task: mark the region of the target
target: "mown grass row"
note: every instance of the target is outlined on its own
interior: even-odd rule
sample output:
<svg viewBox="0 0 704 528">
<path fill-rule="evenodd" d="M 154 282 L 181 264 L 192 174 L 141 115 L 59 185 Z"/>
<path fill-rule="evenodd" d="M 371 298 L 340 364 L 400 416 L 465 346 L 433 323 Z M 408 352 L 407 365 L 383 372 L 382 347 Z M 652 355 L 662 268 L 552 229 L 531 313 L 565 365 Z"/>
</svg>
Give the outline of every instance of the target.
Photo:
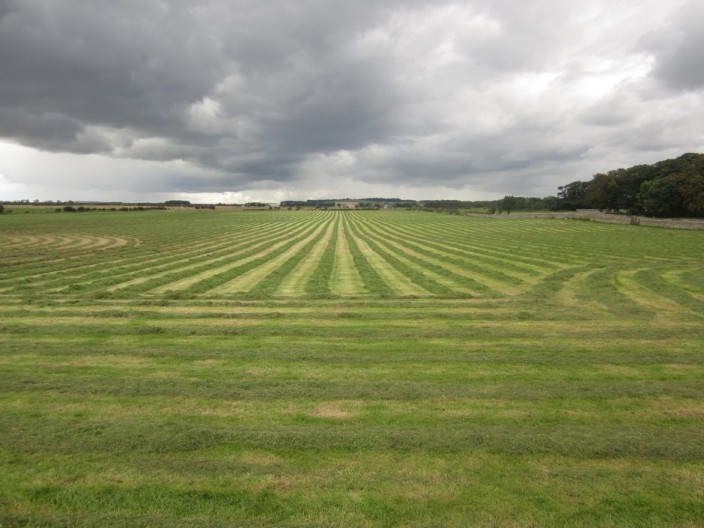
<svg viewBox="0 0 704 528">
<path fill-rule="evenodd" d="M 264 232 L 274 227 L 284 227 L 288 224 L 305 221 L 302 214 L 298 219 L 284 218 L 272 218 L 262 219 L 260 215 L 248 215 L 239 219 L 233 227 L 232 221 L 222 222 L 216 221 L 228 218 L 215 216 L 209 226 L 201 226 L 198 218 L 191 215 L 168 216 L 165 220 L 162 213 L 156 213 L 163 218 L 145 215 L 145 225 L 155 224 L 151 232 L 136 231 L 144 240 L 143 251 L 131 251 L 129 257 L 120 261 L 137 262 L 144 259 L 144 264 L 151 266 L 159 262 L 169 262 L 182 258 L 184 254 L 191 255 L 216 249 L 224 243 L 231 243 L 234 236 L 241 236 L 253 230 Z M 24 277 L 38 278 L 42 269 L 71 269 L 76 271 L 83 267 L 88 267 L 96 265 L 79 262 L 67 267 L 65 260 L 70 259 L 75 261 L 83 258 L 83 253 L 67 252 L 51 253 L 62 258 L 58 259 L 49 258 L 41 248 L 35 248 L 41 252 L 40 259 L 36 264 L 40 269 L 35 272 L 23 266 Z M 55 220 L 46 227 L 56 230 L 68 230 L 69 226 Z M 99 228 L 104 229 L 108 226 L 119 230 L 120 223 L 114 224 L 110 221 L 101 224 Z M 10 245 L 12 251 L 8 253 L 15 256 L 23 254 L 21 248 L 17 249 Z M 134 245 L 142 245 L 142 238 L 133 237 Z M 86 253 L 95 253 L 94 249 L 87 248 Z M 87 224 L 95 229 L 99 226 Z M 135 226 L 130 226 L 130 230 L 134 231 Z M 252 221 L 252 216 L 260 221 Z M 101 255 L 92 255 L 93 259 Z"/>
<path fill-rule="evenodd" d="M 699 526 L 704 515 L 704 437 L 701 433 L 704 386 L 704 248 L 702 233 L 544 220 L 466 218 L 422 213 L 359 212 L 149 213 L 92 215 L 18 215 L 1 227 L 7 237 L 72 234 L 140 240 L 140 244 L 105 250 L 82 248 L 78 259 L 62 248 L 47 251 L 46 264 L 32 258 L 2 261 L 0 306 L 0 525 L 5 526 L 596 526 Z"/>
<path fill-rule="evenodd" d="M 426 215 L 431 220 L 420 222 L 417 215 L 405 213 L 391 214 L 360 212 L 316 212 L 297 215 L 282 212 L 280 217 L 271 214 L 259 225 L 246 215 L 230 226 L 216 221 L 218 234 L 208 233 L 201 241 L 202 225 L 193 230 L 191 242 L 183 241 L 182 232 L 171 242 L 169 232 L 156 244 L 154 234 L 143 244 L 113 259 L 96 250 L 91 260 L 79 265 L 70 261 L 54 261 L 50 268 L 40 271 L 29 264 L 26 275 L 22 275 L 22 266 L 12 266 L 0 281 L 0 288 L 7 293 L 26 296 L 36 294 L 63 294 L 130 297 L 134 295 L 207 295 L 211 297 L 243 296 L 249 298 L 334 295 L 341 296 L 490 297 L 514 295 L 537 288 L 558 270 L 579 269 L 597 264 L 606 270 L 635 269 L 642 276 L 659 261 L 640 252 L 631 255 L 602 240 L 592 245 L 591 254 L 577 248 L 576 237 L 593 238 L 603 231 L 603 225 L 592 232 L 581 222 L 566 223 L 563 230 L 548 221 L 542 223 L 517 221 L 523 232 L 511 223 L 470 221 Z M 308 244 L 288 244 L 288 237 L 336 221 L 334 232 L 335 246 L 329 246 L 330 230 L 318 230 Z M 627 280 L 628 287 L 613 281 L 609 287 L 632 297 L 636 282 Z M 657 285 L 660 291 L 678 289 L 676 280 L 662 281 Z M 322 283 L 318 269 L 320 262 L 327 262 L 326 283 Z M 318 286 L 309 292 L 306 285 L 313 275 Z M 496 232 L 502 225 L 506 227 L 503 237 L 497 237 Z M 588 279 L 592 281 L 605 274 L 599 273 Z M 646 267 L 632 268 L 645 260 Z M 687 303 L 698 302 L 689 295 Z M 545 257 L 552 243 L 552 255 Z M 220 215 L 218 220 L 234 218 Z"/>
<path fill-rule="evenodd" d="M 153 276 L 146 276 L 126 284 L 117 285 L 125 293 L 130 289 L 135 292 L 147 292 L 161 293 L 171 290 L 176 290 L 183 286 L 189 286 L 201 279 L 209 277 L 245 263 L 264 248 L 268 248 L 272 244 L 296 235 L 307 228 L 307 223 L 293 223 L 289 225 L 278 226 L 265 230 L 256 230 L 251 233 L 239 233 L 235 241 L 231 238 L 226 244 L 226 248 L 216 254 L 207 253 L 195 259 L 189 259 L 187 263 L 179 262 L 179 266 Z"/>
<path fill-rule="evenodd" d="M 5 311 L 0 343 L 4 351 L 0 365 L 1 457 L 4 473 L 0 513 L 5 523 L 96 525 L 106 522 L 129 525 L 306 524 L 333 525 L 348 521 L 361 526 L 422 525 L 439 520 L 450 526 L 519 523 L 592 525 L 607 522 L 623 525 L 696 524 L 702 513 L 698 483 L 704 451 L 699 423 L 704 374 L 701 324 L 671 318 L 665 325 L 644 325 L 640 314 L 574 321 L 564 312 L 530 311 L 530 303 L 519 300 L 511 307 L 465 301 L 406 300 L 402 306 L 395 300 L 344 304 L 338 302 L 209 304 L 209 317 L 178 300 L 165 307 L 144 306 L 139 313 L 119 302 Z M 376 507 L 359 509 L 359 500 L 372 502 Z M 372 512 L 393 505 L 383 517 Z"/>
<path fill-rule="evenodd" d="M 36 268 L 20 267 L 19 272 L 25 278 L 30 278 L 34 281 L 41 280 L 44 276 L 71 273 L 73 278 L 79 278 L 84 270 L 102 266 L 107 262 L 121 267 L 129 263 L 139 262 L 151 266 L 159 263 L 178 259 L 183 251 L 191 250 L 195 252 L 207 250 L 217 246 L 218 240 L 221 235 L 214 235 L 210 232 L 204 233 L 197 229 L 187 230 L 192 238 L 182 242 L 172 240 L 174 233 L 172 229 L 166 230 L 159 229 L 162 235 L 159 239 L 153 239 L 144 246 L 144 251 L 130 251 L 127 257 L 120 252 L 120 258 L 116 258 L 114 252 L 107 252 L 97 256 L 94 248 L 88 248 L 83 252 L 77 253 L 73 251 L 50 254 L 61 258 L 53 259 L 47 257 L 46 252 L 42 250 L 42 255 L 36 264 Z M 48 225 L 54 229 L 64 229 L 68 227 L 58 223 Z M 142 244 L 140 239 L 134 237 L 132 247 Z M 85 255 L 91 255 L 90 263 L 86 263 Z M 12 254 L 16 254 L 16 250 L 12 247 Z M 168 246 L 168 251 L 160 252 Z M 144 218 L 148 222 L 154 219 Z M 6 277 L 11 277 L 12 273 L 8 273 Z M 4 277 L 0 283 L 6 282 Z"/>
</svg>

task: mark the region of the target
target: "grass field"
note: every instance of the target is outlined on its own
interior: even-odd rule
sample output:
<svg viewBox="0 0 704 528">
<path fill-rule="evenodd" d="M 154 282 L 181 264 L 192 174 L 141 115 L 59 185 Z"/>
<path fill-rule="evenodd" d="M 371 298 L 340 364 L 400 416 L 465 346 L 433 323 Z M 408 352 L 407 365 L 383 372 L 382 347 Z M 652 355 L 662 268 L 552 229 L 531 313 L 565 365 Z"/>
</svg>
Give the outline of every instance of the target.
<svg viewBox="0 0 704 528">
<path fill-rule="evenodd" d="M 153 211 L 148 212 L 11 214 L 0 219 L 0 526 L 145 526 L 361 526 L 704 526 L 704 233 L 564 220 L 466 217 L 416 212 L 284 212 Z"/>
</svg>

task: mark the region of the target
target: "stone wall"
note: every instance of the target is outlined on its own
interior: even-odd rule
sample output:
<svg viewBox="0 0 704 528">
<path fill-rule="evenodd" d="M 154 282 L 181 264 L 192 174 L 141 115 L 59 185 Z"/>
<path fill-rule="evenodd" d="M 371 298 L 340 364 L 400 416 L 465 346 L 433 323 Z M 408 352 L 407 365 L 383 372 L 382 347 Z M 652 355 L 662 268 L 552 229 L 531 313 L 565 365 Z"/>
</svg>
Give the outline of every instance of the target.
<svg viewBox="0 0 704 528">
<path fill-rule="evenodd" d="M 683 219 L 661 218 L 652 218 L 643 216 L 610 214 L 595 210 L 578 210 L 573 213 L 566 213 L 566 218 L 572 218 L 589 220 L 610 223 L 640 225 L 652 226 L 679 229 L 689 229 L 700 230 L 704 229 L 704 219 Z"/>
<path fill-rule="evenodd" d="M 492 215 L 473 213 L 466 213 L 470 216 L 500 218 L 561 218 L 592 221 L 617 224 L 625 224 L 651 226 L 678 229 L 704 230 L 704 219 L 686 219 L 652 218 L 643 216 L 629 215 L 621 215 L 605 213 L 598 210 L 586 209 L 582 209 L 572 212 L 536 213 L 514 213 L 510 215 Z"/>
</svg>

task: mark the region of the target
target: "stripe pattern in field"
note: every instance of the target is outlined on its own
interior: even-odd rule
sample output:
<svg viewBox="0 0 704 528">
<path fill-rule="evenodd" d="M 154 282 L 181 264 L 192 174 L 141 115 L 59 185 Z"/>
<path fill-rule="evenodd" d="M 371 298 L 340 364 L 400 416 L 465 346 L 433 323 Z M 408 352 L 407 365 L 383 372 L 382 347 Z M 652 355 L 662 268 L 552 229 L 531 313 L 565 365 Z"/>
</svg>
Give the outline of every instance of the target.
<svg viewBox="0 0 704 528">
<path fill-rule="evenodd" d="M 657 252 L 647 239 L 653 231 L 622 231 L 632 227 L 530 219 L 495 220 L 411 212 L 357 211 L 279 211 L 234 214 L 147 216 L 160 225 L 146 225 L 142 231 L 125 222 L 123 234 L 115 233 L 120 223 L 94 225 L 95 234 L 56 232 L 11 232 L 2 236 L 7 250 L 1 261 L 0 294 L 11 296 L 73 295 L 94 298 L 199 298 L 206 299 L 387 298 L 494 299 L 546 293 L 565 306 L 600 311 L 617 309 L 616 299 L 644 310 L 697 312 L 702 301 L 702 265 L 695 255 L 670 261 L 666 250 Z M 597 288 L 609 302 L 601 304 L 592 298 Z M 679 236 L 700 236 L 697 232 Z"/>
<path fill-rule="evenodd" d="M 704 403 L 704 232 L 685 232 L 564 220 L 470 217 L 411 211 L 177 211 L 161 212 L 5 215 L 0 220 L 0 473 L 0 526 L 210 526 L 543 525 L 629 525 L 642 518 L 657 526 L 700 526 L 704 511 L 699 500 L 704 449 L 701 421 Z"/>
<path fill-rule="evenodd" d="M 0 236 L 0 246 L 6 248 L 7 254 L 3 256 L 2 261 L 6 263 L 12 262 L 14 257 L 21 255 L 20 260 L 26 263 L 27 257 L 42 260 L 46 258 L 47 253 L 53 255 L 78 254 L 124 247 L 130 245 L 138 245 L 139 241 L 127 237 L 111 236 L 97 236 L 82 234 L 37 234 L 30 235 Z"/>
</svg>

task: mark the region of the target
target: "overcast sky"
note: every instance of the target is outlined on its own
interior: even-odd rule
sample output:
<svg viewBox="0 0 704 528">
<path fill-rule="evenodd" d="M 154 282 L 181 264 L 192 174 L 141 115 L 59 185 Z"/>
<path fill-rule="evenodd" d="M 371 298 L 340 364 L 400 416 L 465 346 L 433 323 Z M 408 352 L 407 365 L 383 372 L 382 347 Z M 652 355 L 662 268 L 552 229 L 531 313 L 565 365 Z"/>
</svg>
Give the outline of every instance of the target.
<svg viewBox="0 0 704 528">
<path fill-rule="evenodd" d="M 462 2 L 435 0 L 229 0 L 119 0 L 0 0 L 0 199 L 151 201 L 178 198 L 199 202 L 271 201 L 328 197 L 370 197 L 485 199 L 507 195 L 544 196 L 556 194 L 557 186 L 607 170 L 675 157 L 686 152 L 704 152 L 704 0 L 474 0 Z"/>
</svg>

